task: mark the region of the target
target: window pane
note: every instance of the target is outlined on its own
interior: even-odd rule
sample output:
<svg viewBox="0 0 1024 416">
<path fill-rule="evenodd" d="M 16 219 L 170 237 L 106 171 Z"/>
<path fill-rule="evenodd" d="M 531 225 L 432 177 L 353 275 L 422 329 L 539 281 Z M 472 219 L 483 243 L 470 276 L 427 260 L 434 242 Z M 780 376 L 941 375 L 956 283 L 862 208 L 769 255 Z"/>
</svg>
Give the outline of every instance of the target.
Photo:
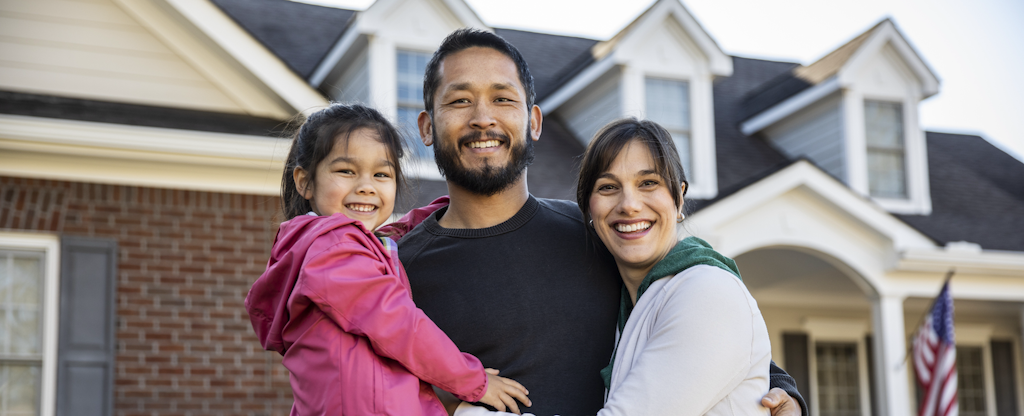
<svg viewBox="0 0 1024 416">
<path fill-rule="evenodd" d="M 428 53 L 398 50 L 397 55 L 397 95 L 398 106 L 397 117 L 398 127 L 406 142 L 408 157 L 420 159 L 433 160 L 433 150 L 423 145 L 418 132 L 417 118 L 423 107 L 423 80 L 426 64 L 430 57 Z"/>
<path fill-rule="evenodd" d="M 817 343 L 816 352 L 818 396 L 820 415 L 825 416 L 860 416 L 860 398 L 859 369 L 857 357 L 857 345 L 852 343 Z"/>
<path fill-rule="evenodd" d="M 869 191 L 872 196 L 890 198 L 906 198 L 904 160 L 903 152 L 897 153 L 873 150 L 869 150 L 868 155 L 869 185 Z"/>
<path fill-rule="evenodd" d="M 669 80 L 653 78 L 646 78 L 645 83 L 646 109 L 648 119 L 657 122 L 670 131 L 675 130 L 683 130 L 688 132 L 690 128 L 690 117 L 688 83 L 684 81 Z"/>
<path fill-rule="evenodd" d="M 867 147 L 869 191 L 872 196 L 890 198 L 903 198 L 907 196 L 906 188 L 905 155 L 903 138 L 904 134 L 902 116 L 903 118 L 901 103 L 865 100 L 865 133 Z"/>
<path fill-rule="evenodd" d="M 41 355 L 42 339 L 42 299 L 43 265 L 41 253 L 6 251 L 0 251 L 0 360 L 5 356 L 16 356 L 22 358 Z"/>
<path fill-rule="evenodd" d="M 690 116 L 688 83 L 684 81 L 650 78 L 645 78 L 646 111 L 648 119 L 658 123 L 671 133 L 680 156 L 686 174 L 690 180 L 691 171 Z"/>
<path fill-rule="evenodd" d="M 876 101 L 865 101 L 866 140 L 869 147 L 896 149 L 902 149 L 903 143 L 902 111 L 900 103 Z"/>
<path fill-rule="evenodd" d="M 984 379 L 984 371 L 981 347 L 956 347 L 957 364 L 959 414 L 963 416 L 987 416 Z"/>
<path fill-rule="evenodd" d="M 398 110 L 398 128 L 406 142 L 406 150 L 409 157 L 433 160 L 433 148 L 424 146 L 419 135 L 417 120 L 419 114 L 422 110 L 418 108 L 403 107 L 399 105 Z"/>
<path fill-rule="evenodd" d="M 684 173 L 688 180 L 692 181 L 691 172 L 691 159 L 690 152 L 691 154 L 690 138 L 688 134 L 682 133 L 672 133 L 673 140 L 680 157 L 684 169 Z"/>
<path fill-rule="evenodd" d="M 2 364 L 0 368 L 0 416 L 34 416 L 38 414 L 40 383 L 40 365 L 22 365 Z"/>
<path fill-rule="evenodd" d="M 398 95 L 397 99 L 400 104 L 406 104 L 414 106 L 422 107 L 423 95 L 422 89 L 426 63 L 429 58 L 430 54 L 420 52 L 404 51 L 399 50 L 397 54 L 397 85 Z"/>
</svg>

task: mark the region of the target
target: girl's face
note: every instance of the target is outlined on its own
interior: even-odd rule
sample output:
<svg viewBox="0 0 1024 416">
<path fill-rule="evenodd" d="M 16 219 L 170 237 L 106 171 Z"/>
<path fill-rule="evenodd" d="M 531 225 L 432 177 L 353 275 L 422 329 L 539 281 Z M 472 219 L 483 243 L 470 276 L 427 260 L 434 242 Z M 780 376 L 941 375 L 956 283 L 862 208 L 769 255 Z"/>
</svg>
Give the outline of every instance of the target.
<svg viewBox="0 0 1024 416">
<path fill-rule="evenodd" d="M 325 216 L 341 213 L 350 218 L 361 222 L 365 228 L 372 231 L 389 218 L 393 211 L 397 186 L 393 164 L 388 159 L 388 153 L 384 144 L 378 141 L 376 132 L 365 127 L 351 132 L 346 144 L 337 136 L 332 151 L 317 167 L 315 183 L 311 190 L 307 183 L 308 175 L 300 168 L 296 168 L 293 174 L 298 189 L 310 203 L 316 213 Z"/>
<path fill-rule="evenodd" d="M 674 203 L 670 187 L 682 185 L 667 183 L 657 172 L 655 163 L 647 147 L 636 141 L 631 141 L 623 148 L 606 171 L 599 176 L 589 200 L 590 213 L 595 231 L 613 255 L 622 274 L 628 271 L 642 278 L 656 263 L 665 257 L 677 241 L 676 220 L 680 210 Z"/>
</svg>

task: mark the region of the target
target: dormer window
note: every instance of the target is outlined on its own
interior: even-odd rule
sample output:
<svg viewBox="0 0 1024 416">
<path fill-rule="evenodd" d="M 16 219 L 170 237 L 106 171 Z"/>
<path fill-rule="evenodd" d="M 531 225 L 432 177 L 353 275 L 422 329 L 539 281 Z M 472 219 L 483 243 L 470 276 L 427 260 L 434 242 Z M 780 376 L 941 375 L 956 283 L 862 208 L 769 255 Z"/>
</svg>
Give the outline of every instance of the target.
<svg viewBox="0 0 1024 416">
<path fill-rule="evenodd" d="M 687 177 L 692 181 L 693 173 L 691 169 L 691 124 L 689 84 L 685 81 L 646 77 L 645 82 L 645 97 L 647 118 L 658 123 L 671 133 L 682 162 Z"/>
<path fill-rule="evenodd" d="M 865 100 L 864 105 L 865 135 L 867 150 L 867 160 L 869 192 L 871 196 L 882 198 L 907 199 L 906 173 L 903 118 L 902 104 L 895 102 Z"/>
<path fill-rule="evenodd" d="M 419 135 L 417 120 L 419 114 L 423 109 L 423 79 L 426 65 L 431 55 L 430 53 L 402 50 L 398 50 L 396 75 L 397 83 L 397 118 L 398 126 L 408 144 L 409 157 L 422 160 L 433 160 L 433 150 L 423 145 Z"/>
</svg>

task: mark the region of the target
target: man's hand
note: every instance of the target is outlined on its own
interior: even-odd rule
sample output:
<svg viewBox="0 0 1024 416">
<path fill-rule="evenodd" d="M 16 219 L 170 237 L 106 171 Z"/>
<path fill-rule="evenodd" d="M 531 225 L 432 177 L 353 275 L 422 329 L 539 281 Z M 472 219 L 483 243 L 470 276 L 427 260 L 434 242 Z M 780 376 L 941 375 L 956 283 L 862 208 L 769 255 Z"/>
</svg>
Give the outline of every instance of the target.
<svg viewBox="0 0 1024 416">
<path fill-rule="evenodd" d="M 772 388 L 761 400 L 762 405 L 770 409 L 772 416 L 801 416 L 801 408 L 797 402 L 785 391 L 779 388 Z"/>
</svg>

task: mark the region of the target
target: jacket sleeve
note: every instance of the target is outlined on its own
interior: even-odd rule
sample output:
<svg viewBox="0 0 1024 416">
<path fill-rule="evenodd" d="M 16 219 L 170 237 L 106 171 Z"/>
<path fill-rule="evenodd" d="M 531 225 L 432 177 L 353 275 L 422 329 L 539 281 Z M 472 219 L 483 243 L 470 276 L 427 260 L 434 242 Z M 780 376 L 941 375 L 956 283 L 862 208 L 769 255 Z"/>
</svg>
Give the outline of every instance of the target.
<svg viewBox="0 0 1024 416">
<path fill-rule="evenodd" d="M 401 277 L 387 273 L 386 263 L 362 242 L 359 237 L 345 232 L 338 243 L 306 260 L 300 281 L 309 297 L 320 309 L 346 332 L 367 337 L 377 354 L 396 360 L 418 378 L 453 394 L 461 400 L 474 402 L 480 400 L 486 391 L 487 377 L 479 360 L 472 355 L 460 352 L 454 343 L 414 304 L 410 293 L 402 283 Z"/>
<path fill-rule="evenodd" d="M 688 269 L 673 279 L 679 279 L 690 273 L 695 273 L 668 290 L 664 304 L 651 319 L 650 330 L 630 331 L 628 324 L 625 336 L 647 339 L 647 344 L 634 343 L 639 352 L 629 346 L 633 339 L 621 338 L 615 358 L 633 359 L 628 372 L 612 378 L 621 381 L 614 385 L 599 416 L 649 415 L 660 414 L 701 416 L 736 390 L 738 395 L 756 396 L 749 404 L 743 403 L 736 414 L 753 414 L 768 411 L 759 404 L 760 397 L 768 391 L 768 357 L 770 349 L 766 331 L 762 339 L 757 336 L 759 312 L 751 308 L 741 282 L 729 273 L 716 268 L 704 267 L 705 270 Z M 741 385 L 755 367 L 763 364 L 763 386 Z M 763 361 L 751 358 L 763 355 Z"/>
<path fill-rule="evenodd" d="M 809 414 L 807 404 L 798 390 L 796 382 L 794 378 L 790 376 L 787 372 L 779 367 L 772 360 L 770 367 L 770 388 L 781 388 L 788 394 L 797 401 L 801 409 L 803 416 L 808 416 Z"/>
</svg>

